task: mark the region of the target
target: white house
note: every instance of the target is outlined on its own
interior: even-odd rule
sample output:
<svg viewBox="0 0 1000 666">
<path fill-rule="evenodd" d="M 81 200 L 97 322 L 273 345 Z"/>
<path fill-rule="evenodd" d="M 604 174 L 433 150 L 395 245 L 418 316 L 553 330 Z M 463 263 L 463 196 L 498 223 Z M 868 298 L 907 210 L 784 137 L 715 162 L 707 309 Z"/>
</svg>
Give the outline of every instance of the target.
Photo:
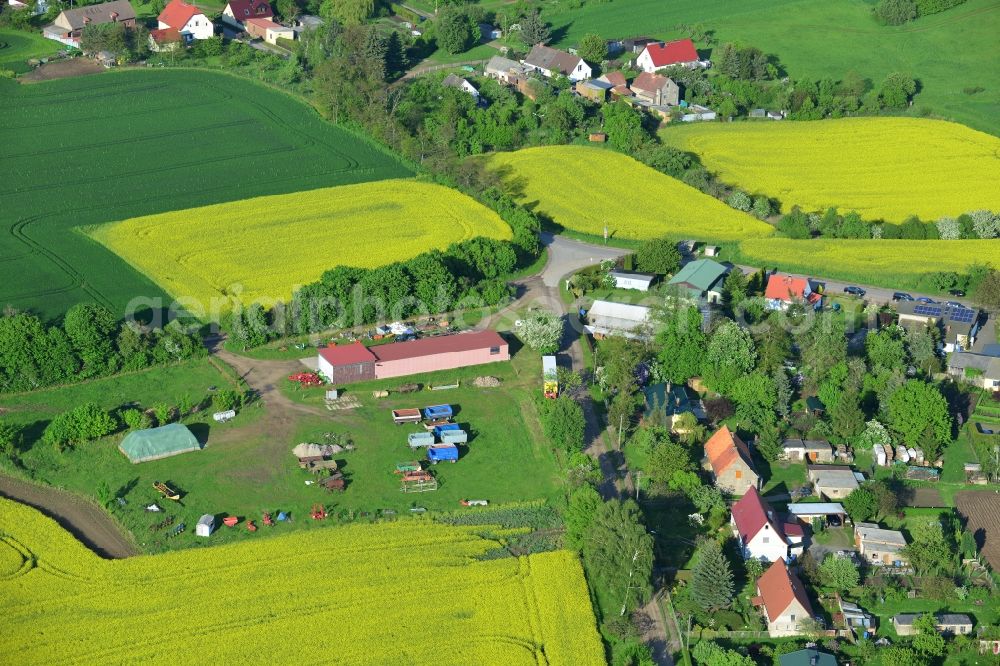
<svg viewBox="0 0 1000 666">
<path fill-rule="evenodd" d="M 442 85 L 444 86 L 456 88 L 468 94 L 478 101 L 479 99 L 479 91 L 467 80 L 454 74 L 450 74 L 442 81 Z"/>
<path fill-rule="evenodd" d="M 525 59 L 521 61 L 525 68 L 538 72 L 548 79 L 558 73 L 567 77 L 573 82 L 592 78 L 592 68 L 582 58 L 541 44 L 536 44 Z"/>
<path fill-rule="evenodd" d="M 658 42 L 647 44 L 636 61 L 636 65 L 644 72 L 650 73 L 672 66 L 681 66 L 689 68 L 704 66 L 698 59 L 698 54 L 691 39 L 683 39 L 669 42 Z"/>
<path fill-rule="evenodd" d="M 251 18 L 266 19 L 274 18 L 273 10 L 267 0 L 229 0 L 226 5 L 221 16 L 222 20 L 229 25 L 235 28 L 240 29 L 244 28 L 246 20 Z"/>
<path fill-rule="evenodd" d="M 657 275 L 649 274 L 613 271 L 608 274 L 614 280 L 616 288 L 643 291 L 648 291 L 652 283 L 655 279 Z"/>
<path fill-rule="evenodd" d="M 804 534 L 800 525 L 778 521 L 773 510 L 765 504 L 755 487 L 750 487 L 739 501 L 732 506 L 731 517 L 731 524 L 734 534 L 740 545 L 745 559 L 757 559 L 769 562 L 787 559 L 791 556 L 801 554 Z"/>
<path fill-rule="evenodd" d="M 186 3 L 181 0 L 172 0 L 158 16 L 158 30 L 176 29 L 186 42 L 211 38 L 214 34 L 214 26 L 211 20 L 195 6 Z"/>
</svg>

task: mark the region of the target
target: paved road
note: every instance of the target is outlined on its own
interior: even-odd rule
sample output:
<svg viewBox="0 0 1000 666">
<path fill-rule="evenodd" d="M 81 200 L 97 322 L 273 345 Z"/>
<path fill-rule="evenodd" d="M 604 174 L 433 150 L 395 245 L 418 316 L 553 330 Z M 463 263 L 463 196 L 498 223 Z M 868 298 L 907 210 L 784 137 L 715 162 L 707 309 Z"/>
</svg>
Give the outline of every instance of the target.
<svg viewBox="0 0 1000 666">
<path fill-rule="evenodd" d="M 541 240 L 549 252 L 549 259 L 541 275 L 544 284 L 549 287 L 558 287 L 560 280 L 572 273 L 605 260 L 612 259 L 628 254 L 629 250 L 613 247 L 590 244 L 549 233 L 541 233 Z"/>
<path fill-rule="evenodd" d="M 138 554 L 138 550 L 132 541 L 106 512 L 88 500 L 63 490 L 34 484 L 0 474 L 0 495 L 33 507 L 53 519 L 90 549 L 102 557 L 110 559 L 126 558 Z"/>
</svg>

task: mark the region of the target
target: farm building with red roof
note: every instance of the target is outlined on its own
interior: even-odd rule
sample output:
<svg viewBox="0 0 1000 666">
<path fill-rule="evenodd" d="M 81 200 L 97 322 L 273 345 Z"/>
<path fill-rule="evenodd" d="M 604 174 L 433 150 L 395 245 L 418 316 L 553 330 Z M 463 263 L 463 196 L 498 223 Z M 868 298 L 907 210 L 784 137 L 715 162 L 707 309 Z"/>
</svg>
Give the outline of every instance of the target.
<svg viewBox="0 0 1000 666">
<path fill-rule="evenodd" d="M 769 636 L 774 637 L 798 635 L 805 632 L 807 628 L 803 621 L 812 620 L 814 613 L 802 582 L 789 571 L 784 560 L 777 560 L 759 578 L 757 584 L 757 596 L 752 599 L 753 604 L 760 607 L 767 623 Z"/>
<path fill-rule="evenodd" d="M 797 554 L 802 548 L 803 532 L 798 524 L 785 524 L 777 519 L 774 511 L 761 497 L 756 488 L 750 488 L 743 497 L 731 507 L 731 524 L 734 535 L 739 543 L 745 559 L 757 559 L 770 562 L 788 558 L 790 554 Z"/>
<path fill-rule="evenodd" d="M 184 40 L 188 42 L 194 39 L 208 39 L 214 35 L 214 25 L 198 7 L 186 3 L 181 0 L 172 0 L 165 7 L 158 17 L 158 30 L 166 30 L 173 29 L 177 31 Z M 161 37 L 167 33 L 160 33 Z"/>
<path fill-rule="evenodd" d="M 774 273 L 769 277 L 765 292 L 765 298 L 767 302 L 767 307 L 772 310 L 785 310 L 794 303 L 808 304 L 817 310 L 822 304 L 822 295 L 814 291 L 808 278 L 792 276 L 778 273 Z"/>
<path fill-rule="evenodd" d="M 703 66 L 698 57 L 697 51 L 691 39 L 683 39 L 669 42 L 657 42 L 648 44 L 636 60 L 637 66 L 644 72 L 651 73 L 661 69 L 673 66 L 679 66 L 691 68 Z"/>
<path fill-rule="evenodd" d="M 712 473 L 715 485 L 725 492 L 734 495 L 741 495 L 751 488 L 758 487 L 759 477 L 753 465 L 750 453 L 746 445 L 735 433 L 731 432 L 727 426 L 722 426 L 704 445 L 706 465 Z"/>
<path fill-rule="evenodd" d="M 392 378 L 510 360 L 508 343 L 494 331 L 479 331 L 366 347 L 359 342 L 348 345 L 328 347 L 319 350 L 317 370 L 336 385 L 360 381 Z"/>
</svg>

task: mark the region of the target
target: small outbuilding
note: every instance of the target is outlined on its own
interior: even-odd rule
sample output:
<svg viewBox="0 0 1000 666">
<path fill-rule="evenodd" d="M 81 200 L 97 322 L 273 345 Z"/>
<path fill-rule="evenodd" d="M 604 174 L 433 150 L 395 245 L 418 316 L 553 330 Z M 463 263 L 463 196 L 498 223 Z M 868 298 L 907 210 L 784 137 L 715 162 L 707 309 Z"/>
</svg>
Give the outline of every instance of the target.
<svg viewBox="0 0 1000 666">
<path fill-rule="evenodd" d="M 215 524 L 214 516 L 210 514 L 203 514 L 196 525 L 196 535 L 202 537 L 209 537 L 214 530 Z"/>
<path fill-rule="evenodd" d="M 649 274 L 619 271 L 613 271 L 608 274 L 614 281 L 616 288 L 643 291 L 648 291 L 657 276 L 654 274 Z"/>
<path fill-rule="evenodd" d="M 178 423 L 174 423 L 159 427 L 134 431 L 128 434 L 119 445 L 119 449 L 133 464 L 151 461 L 201 449 L 202 445 L 185 425 Z"/>
</svg>

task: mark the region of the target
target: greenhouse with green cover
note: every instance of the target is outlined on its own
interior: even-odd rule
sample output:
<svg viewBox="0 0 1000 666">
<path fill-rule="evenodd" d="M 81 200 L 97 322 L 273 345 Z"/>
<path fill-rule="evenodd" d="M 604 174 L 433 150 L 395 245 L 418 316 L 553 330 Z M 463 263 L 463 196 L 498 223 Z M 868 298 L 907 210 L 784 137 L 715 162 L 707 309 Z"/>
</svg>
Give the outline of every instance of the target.
<svg viewBox="0 0 1000 666">
<path fill-rule="evenodd" d="M 159 427 L 135 431 L 130 433 L 124 438 L 119 446 L 120 451 L 129 458 L 132 463 L 146 462 L 201 449 L 201 445 L 196 438 L 184 424 L 174 423 Z"/>
</svg>

